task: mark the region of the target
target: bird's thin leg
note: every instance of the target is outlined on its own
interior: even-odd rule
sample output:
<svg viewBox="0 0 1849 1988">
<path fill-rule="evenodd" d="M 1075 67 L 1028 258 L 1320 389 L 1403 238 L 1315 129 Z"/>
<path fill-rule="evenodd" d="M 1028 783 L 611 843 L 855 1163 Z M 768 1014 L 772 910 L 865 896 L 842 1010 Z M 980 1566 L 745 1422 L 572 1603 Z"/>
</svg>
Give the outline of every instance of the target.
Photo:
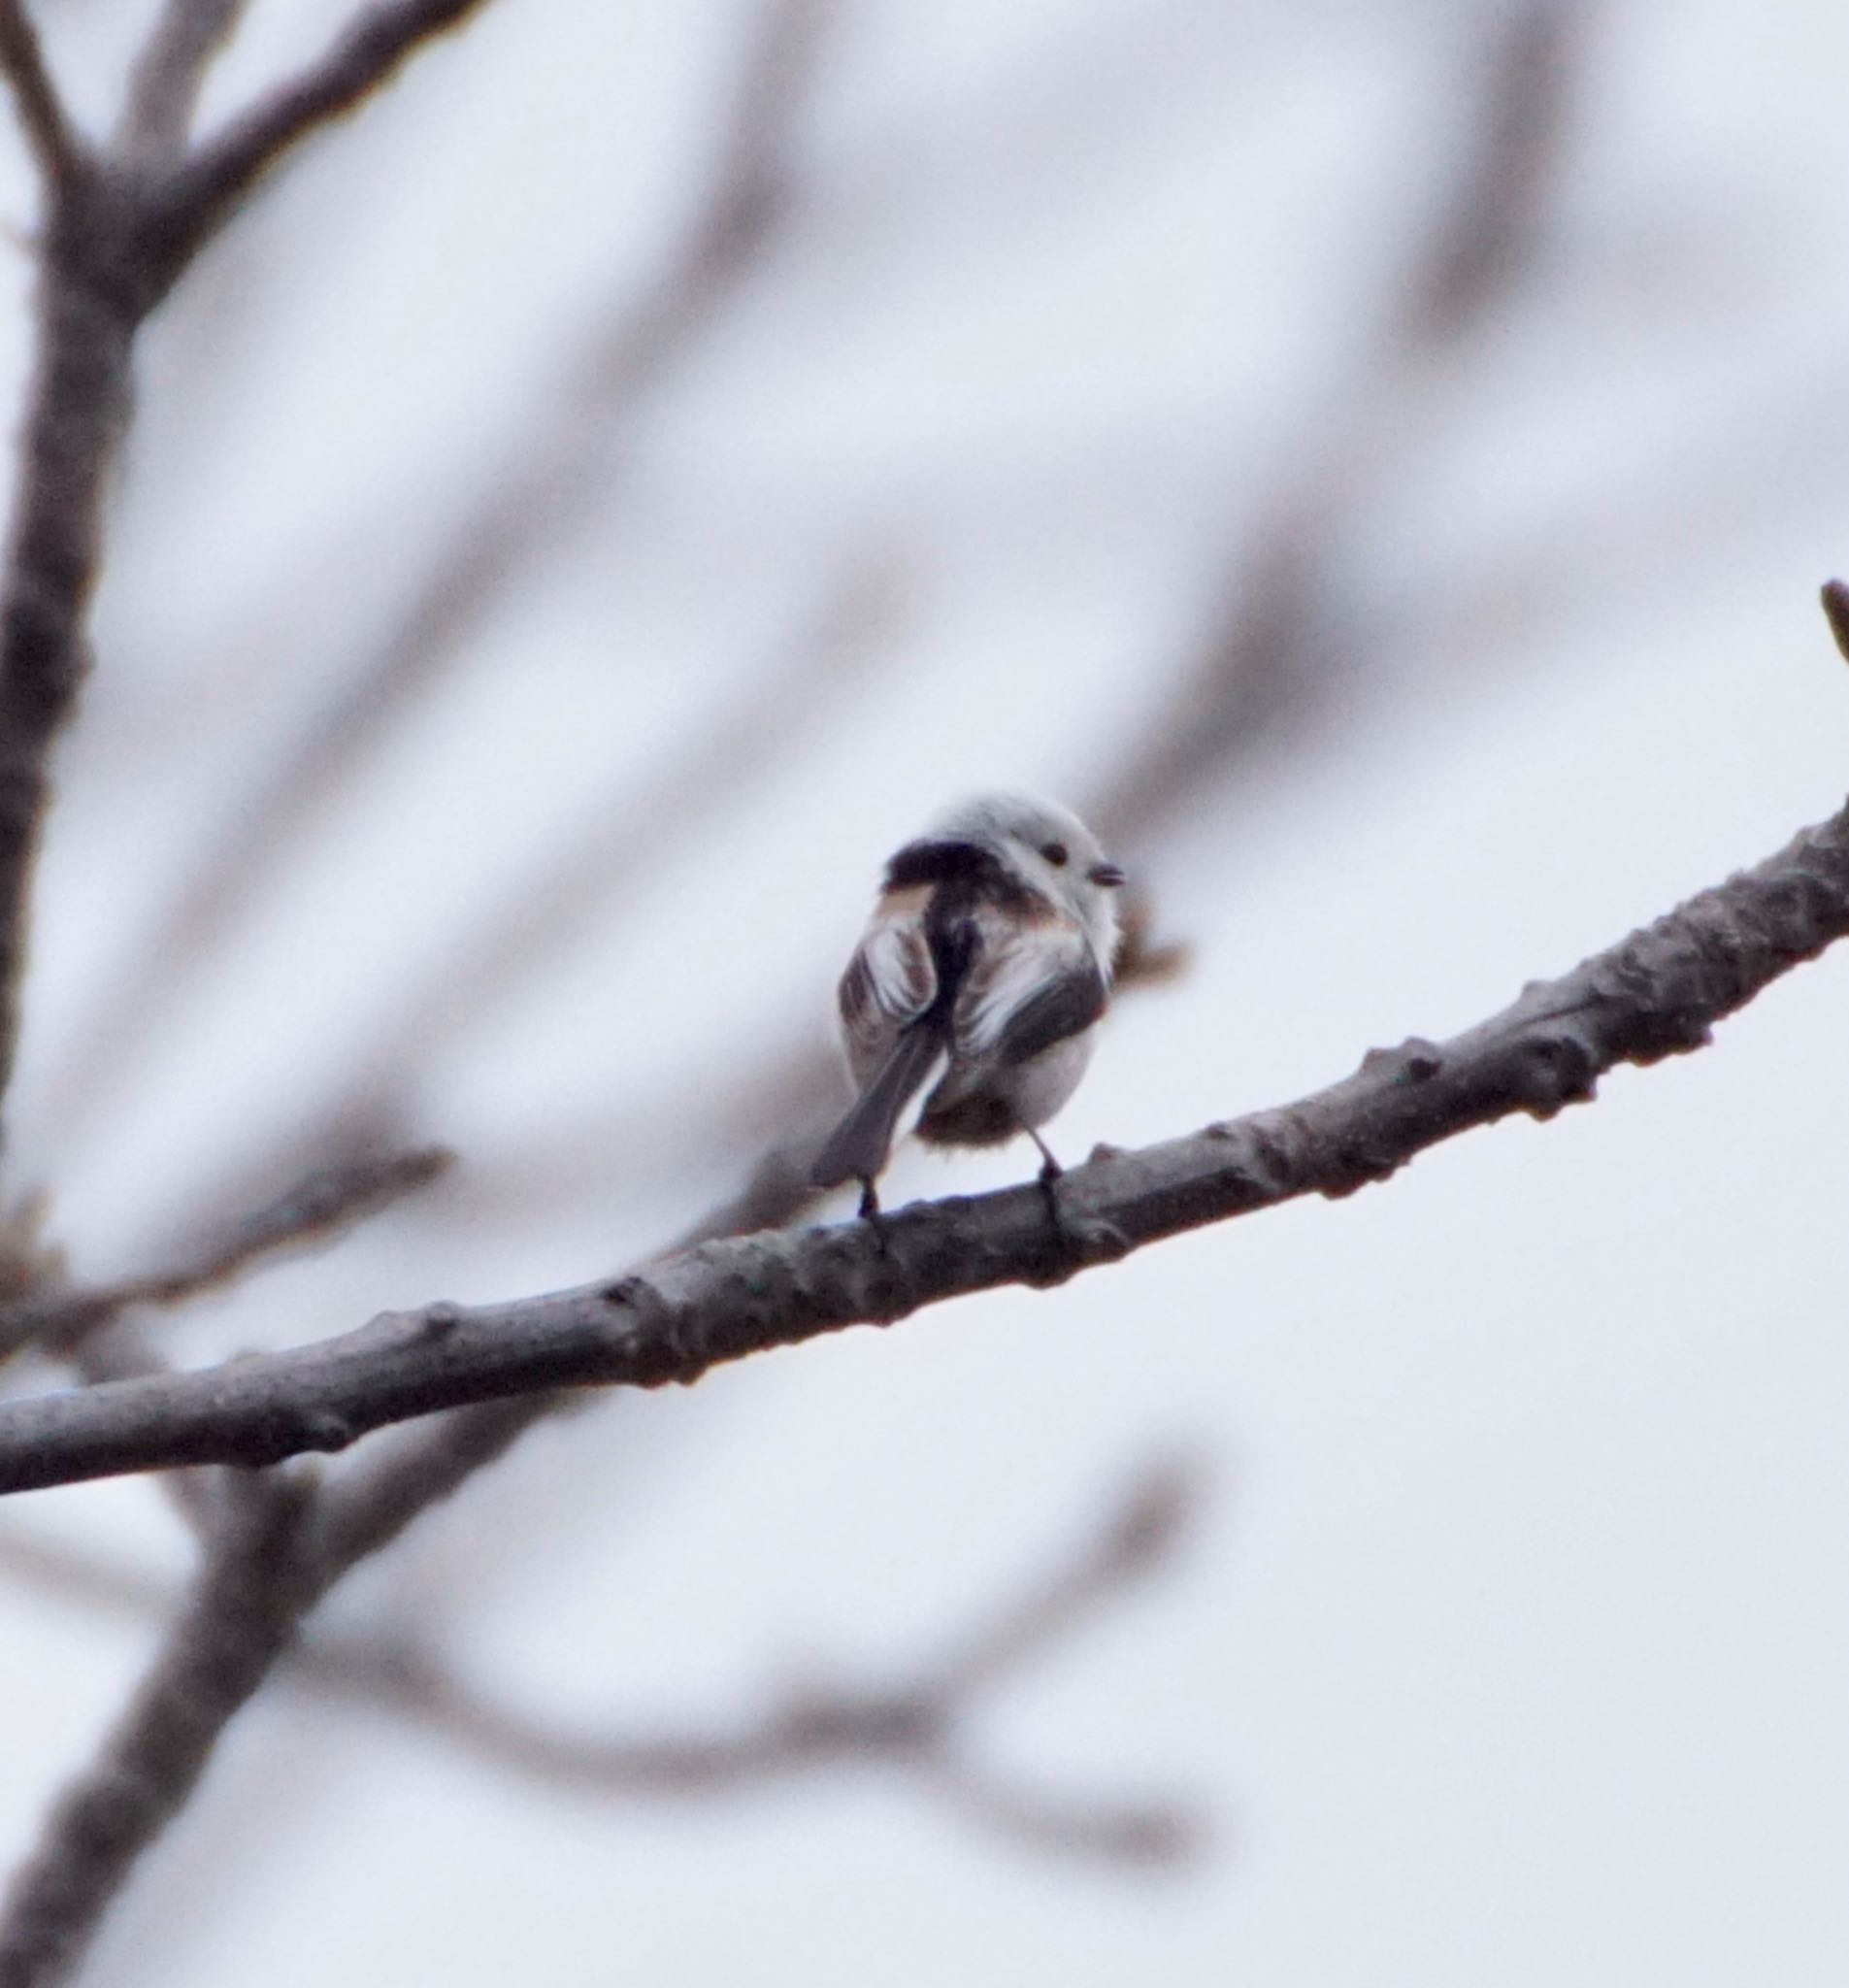
<svg viewBox="0 0 1849 1988">
<path fill-rule="evenodd" d="M 870 1224 L 882 1256 L 891 1253 L 887 1220 L 882 1213 L 875 1186 L 872 1177 L 862 1178 L 862 1191 L 858 1211 L 859 1218 Z"/>
<path fill-rule="evenodd" d="M 1042 1162 L 1038 1178 L 1050 1227 L 1064 1242 L 1066 1234 L 1056 1187 L 1064 1170 L 1038 1132 L 1030 1127 L 1024 1127 L 1041 1154 Z"/>
</svg>

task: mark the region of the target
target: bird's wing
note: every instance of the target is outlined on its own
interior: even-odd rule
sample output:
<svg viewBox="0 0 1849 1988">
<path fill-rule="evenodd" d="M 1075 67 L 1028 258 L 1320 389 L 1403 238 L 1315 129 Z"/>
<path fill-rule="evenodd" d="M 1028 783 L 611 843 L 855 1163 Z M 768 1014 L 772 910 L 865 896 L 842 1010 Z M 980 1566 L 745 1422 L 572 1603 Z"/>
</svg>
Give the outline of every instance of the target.
<svg viewBox="0 0 1849 1988">
<path fill-rule="evenodd" d="M 958 1000 L 954 1034 L 960 1060 L 1023 1064 L 1057 1043 L 1089 1027 L 1104 1011 L 1108 992 L 1091 944 L 1076 924 L 1063 918 L 1025 925 L 1006 916 L 986 913 L 980 917 L 980 948 Z"/>
<path fill-rule="evenodd" d="M 844 1041 L 858 1076 L 885 1053 L 899 1031 L 928 1009 L 938 990 L 938 978 L 922 915 L 924 892 L 894 893 L 875 912 L 840 981 L 839 1002 Z"/>
</svg>

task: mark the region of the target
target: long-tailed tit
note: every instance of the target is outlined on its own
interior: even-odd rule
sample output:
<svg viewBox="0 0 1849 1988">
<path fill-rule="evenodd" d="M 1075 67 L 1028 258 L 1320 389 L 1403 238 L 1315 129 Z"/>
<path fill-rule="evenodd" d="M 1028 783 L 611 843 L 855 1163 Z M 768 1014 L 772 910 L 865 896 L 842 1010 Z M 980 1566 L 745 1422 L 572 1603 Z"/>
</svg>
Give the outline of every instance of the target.
<svg viewBox="0 0 1849 1988">
<path fill-rule="evenodd" d="M 933 1144 L 986 1146 L 1027 1132 L 1041 1150 L 1043 1181 L 1061 1171 L 1038 1131 L 1069 1099 L 1090 1059 L 1093 1028 L 1106 1007 L 1118 921 L 1112 895 L 1125 877 L 1071 812 L 1047 802 L 1004 795 L 974 799 L 948 811 L 890 858 L 874 913 L 839 985 L 843 1049 L 860 1095 L 817 1156 L 809 1177 L 817 1187 L 860 1179 L 863 1216 L 878 1211 L 874 1182 L 886 1165 L 901 1114 L 935 1075 L 915 1130 Z"/>
</svg>

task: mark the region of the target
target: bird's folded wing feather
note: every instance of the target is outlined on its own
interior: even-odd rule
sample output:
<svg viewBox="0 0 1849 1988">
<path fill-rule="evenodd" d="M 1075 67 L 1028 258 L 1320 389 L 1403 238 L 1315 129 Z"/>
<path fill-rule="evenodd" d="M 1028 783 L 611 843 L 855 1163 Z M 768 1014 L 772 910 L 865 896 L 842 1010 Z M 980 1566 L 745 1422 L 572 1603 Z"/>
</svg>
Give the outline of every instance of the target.
<svg viewBox="0 0 1849 1988">
<path fill-rule="evenodd" d="M 937 976 L 923 923 L 915 911 L 908 909 L 875 914 L 840 981 L 839 1000 L 843 1032 L 857 1066 L 876 1059 L 888 1046 L 897 1031 L 925 1011 L 937 993 Z"/>
<path fill-rule="evenodd" d="M 1107 989 L 1090 943 L 1075 925 L 1040 923 L 1027 928 L 1002 918 L 984 919 L 981 949 L 959 999 L 956 1031 L 960 1054 L 974 1060 L 991 1056 L 1009 1066 L 1026 1062 L 1054 1044 L 1090 1026 L 1105 1011 Z"/>
</svg>

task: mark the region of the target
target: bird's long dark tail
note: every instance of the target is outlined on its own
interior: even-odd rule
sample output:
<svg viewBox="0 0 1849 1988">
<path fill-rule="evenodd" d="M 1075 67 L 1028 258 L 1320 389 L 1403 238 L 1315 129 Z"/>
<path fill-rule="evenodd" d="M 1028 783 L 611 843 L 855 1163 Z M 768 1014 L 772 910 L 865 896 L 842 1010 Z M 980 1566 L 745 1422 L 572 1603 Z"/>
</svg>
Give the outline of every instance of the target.
<svg viewBox="0 0 1849 1988">
<path fill-rule="evenodd" d="M 809 1179 L 816 1187 L 833 1187 L 852 1177 L 870 1183 L 885 1167 L 900 1114 L 924 1082 L 943 1050 L 942 1035 L 933 1016 L 924 1016 L 902 1033 L 888 1054 L 865 1083 L 858 1098 L 820 1151 L 810 1170 Z"/>
</svg>

